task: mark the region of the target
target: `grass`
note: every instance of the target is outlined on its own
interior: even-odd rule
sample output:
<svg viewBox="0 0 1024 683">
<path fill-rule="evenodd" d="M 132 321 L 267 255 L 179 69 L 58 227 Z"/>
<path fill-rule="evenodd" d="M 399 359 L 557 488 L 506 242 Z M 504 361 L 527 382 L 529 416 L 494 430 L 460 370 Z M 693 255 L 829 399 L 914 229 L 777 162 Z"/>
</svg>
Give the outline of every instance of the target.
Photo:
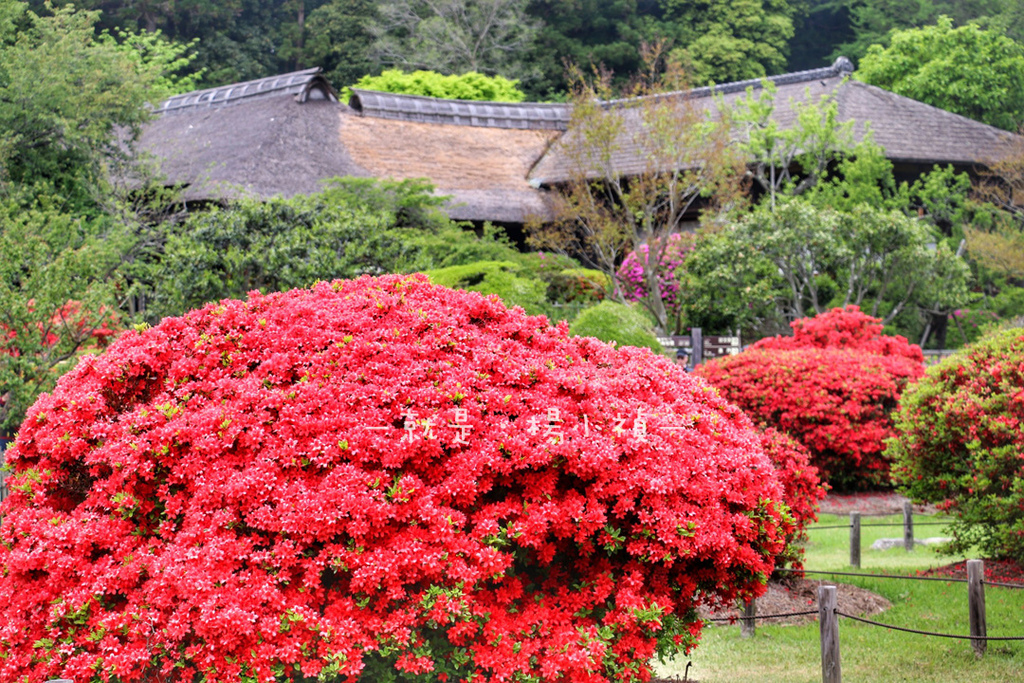
<svg viewBox="0 0 1024 683">
<path fill-rule="evenodd" d="M 839 623 L 841 662 L 844 682 L 927 683 L 942 681 L 969 681 L 973 683 L 1001 683 L 1024 679 L 1024 642 L 990 642 L 985 657 L 976 660 L 969 642 L 892 631 L 841 618 Z M 737 683 L 747 681 L 789 683 L 816 683 L 822 680 L 817 622 L 801 626 L 759 626 L 754 639 L 741 639 L 739 625 L 706 627 L 701 645 L 688 657 L 682 655 L 656 667 L 657 676 L 682 679 L 687 662 L 692 662 L 688 678 L 705 683 Z M 825 583 L 844 582 L 865 588 L 886 597 L 894 607 L 872 619 L 888 624 L 942 633 L 967 634 L 967 585 L 962 583 L 845 577 L 820 577 Z M 849 533 L 847 529 L 812 530 L 806 550 L 806 569 L 905 574 L 966 559 L 962 556 L 940 555 L 932 548 L 919 546 L 909 554 L 901 547 L 886 551 L 870 550 L 872 542 L 881 537 L 902 537 L 902 526 L 862 528 L 861 570 L 849 568 Z M 986 591 L 987 624 L 989 636 L 1024 636 L 1024 591 L 990 587 Z M 915 527 L 917 538 L 943 535 L 941 526 Z M 848 518 L 823 514 L 816 527 L 848 523 Z M 888 522 L 903 524 L 901 515 L 882 518 L 862 518 L 862 524 Z M 915 515 L 915 522 L 942 518 Z"/>
</svg>

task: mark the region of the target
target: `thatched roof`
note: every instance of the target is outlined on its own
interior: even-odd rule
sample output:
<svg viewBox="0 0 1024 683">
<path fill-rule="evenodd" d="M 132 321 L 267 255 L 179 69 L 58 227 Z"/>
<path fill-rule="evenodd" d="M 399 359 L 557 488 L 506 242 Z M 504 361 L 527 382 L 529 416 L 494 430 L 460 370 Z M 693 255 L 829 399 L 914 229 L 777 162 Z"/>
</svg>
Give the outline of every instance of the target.
<svg viewBox="0 0 1024 683">
<path fill-rule="evenodd" d="M 573 169 L 559 138 L 571 112 L 565 104 L 467 102 L 355 90 L 350 106 L 340 103 L 316 68 L 275 77 L 176 96 L 163 103 L 142 134 L 141 147 L 162 159 L 162 170 L 170 183 L 186 186 L 186 199 L 216 199 L 243 193 L 263 197 L 316 193 L 325 179 L 343 175 L 400 179 L 427 178 L 440 194 L 453 196 L 448 211 L 456 219 L 521 223 L 533 216 L 550 217 L 546 186 L 568 180 Z M 830 67 L 773 77 L 778 89 L 775 118 L 783 126 L 792 125 L 795 115 L 791 102 L 828 95 L 836 98 L 842 120 L 870 121 L 875 138 L 891 159 L 919 164 L 944 163 L 972 165 L 998 158 L 1012 136 L 1002 131 L 847 78 L 852 66 L 842 58 Z M 636 108 L 621 100 L 604 105 L 626 118 L 623 138 L 613 161 L 618 174 L 643 172 L 644 163 L 628 133 L 640 125 Z M 748 81 L 666 95 L 705 108 L 734 103 L 748 87 L 761 88 L 761 81 Z"/>
<path fill-rule="evenodd" d="M 1013 135 L 1004 131 L 849 78 L 854 67 L 848 59 L 842 57 L 829 67 L 770 77 L 777 89 L 773 118 L 783 129 L 795 124 L 797 114 L 793 103 L 816 102 L 823 97 L 836 98 L 840 122 L 854 121 L 857 136 L 863 136 L 866 124 L 870 126 L 874 141 L 883 147 L 888 158 L 893 161 L 917 164 L 954 164 L 963 166 L 982 165 L 1001 157 Z M 616 173 L 625 175 L 641 173 L 646 170 L 647 161 L 637 147 L 643 118 L 637 100 L 619 100 L 606 103 L 606 107 L 623 118 L 622 131 L 618 137 L 610 163 Z M 706 112 L 732 106 L 744 96 L 748 87 L 758 92 L 763 86 L 759 79 L 655 96 Z M 574 174 L 575 162 L 564 144 L 556 144 L 534 168 L 529 178 L 536 184 L 545 185 L 567 182 Z"/>
<path fill-rule="evenodd" d="M 265 197 L 313 193 L 323 188 L 323 180 L 343 175 L 397 179 L 428 178 L 440 195 L 451 196 L 447 211 L 454 219 L 521 223 L 533 216 L 550 216 L 545 191 L 532 187 L 527 180 L 528 171 L 556 136 L 557 105 L 497 105 L 493 108 L 474 106 L 470 117 L 463 101 L 440 101 L 447 109 L 430 124 L 399 120 L 388 113 L 420 107 L 431 98 L 387 96 L 387 108 L 364 107 L 362 112 L 337 102 L 333 97 L 308 97 L 322 80 L 318 68 L 254 82 L 177 96 L 161 105 L 159 116 L 145 127 L 140 146 L 162 159 L 161 169 L 170 183 L 185 185 L 184 197 L 191 200 L 222 198 L 244 194 Z M 364 100 L 381 101 L 360 91 Z"/>
</svg>

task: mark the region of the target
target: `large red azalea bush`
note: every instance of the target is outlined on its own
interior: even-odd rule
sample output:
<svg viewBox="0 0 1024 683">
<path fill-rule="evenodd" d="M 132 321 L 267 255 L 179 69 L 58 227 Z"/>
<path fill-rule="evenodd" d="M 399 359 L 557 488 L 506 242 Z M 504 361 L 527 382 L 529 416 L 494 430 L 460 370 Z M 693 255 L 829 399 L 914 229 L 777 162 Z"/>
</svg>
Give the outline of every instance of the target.
<svg viewBox="0 0 1024 683">
<path fill-rule="evenodd" d="M 790 509 L 793 525 L 786 538 L 786 548 L 776 561 L 778 567 L 803 568 L 804 546 L 808 539 L 806 528 L 818 519 L 819 502 L 826 496 L 828 487 L 821 482 L 817 468 L 810 464 L 811 454 L 803 445 L 788 435 L 769 427 L 762 432 L 761 438 L 763 448 L 776 470 L 777 475 L 783 487 L 784 501 Z"/>
<path fill-rule="evenodd" d="M 823 479 L 837 490 L 859 490 L 890 485 L 890 460 L 884 454 L 885 440 L 894 434 L 892 415 L 905 388 L 924 373 L 922 350 L 904 338 L 883 335 L 881 322 L 851 306 L 793 323 L 794 336 L 763 339 L 743 353 L 703 364 L 698 372 L 759 423 L 776 428 L 796 438 L 808 448 Z"/>
<path fill-rule="evenodd" d="M 987 338 L 929 369 L 926 376 L 902 397 L 896 420 L 897 434 L 889 443 L 887 454 L 895 458 L 893 476 L 913 498 L 933 502 L 954 515 L 951 550 L 964 553 L 977 544 L 989 557 L 1008 557 L 1024 564 L 1024 330 L 1012 329 Z"/>
<path fill-rule="evenodd" d="M 700 633 L 696 605 L 725 603 L 759 594 L 792 527 L 780 486 L 748 418 L 703 383 L 644 349 L 613 349 L 477 294 L 432 286 L 421 276 L 385 276 L 224 302 L 122 337 L 101 356 L 85 359 L 31 410 L 9 459 L 15 471 L 0 530 L 0 680 L 34 682 L 60 675 L 76 681 L 286 681 L 321 676 L 324 680 L 491 681 L 629 681 L 649 678 L 648 661 L 656 652 L 693 646 Z"/>
</svg>

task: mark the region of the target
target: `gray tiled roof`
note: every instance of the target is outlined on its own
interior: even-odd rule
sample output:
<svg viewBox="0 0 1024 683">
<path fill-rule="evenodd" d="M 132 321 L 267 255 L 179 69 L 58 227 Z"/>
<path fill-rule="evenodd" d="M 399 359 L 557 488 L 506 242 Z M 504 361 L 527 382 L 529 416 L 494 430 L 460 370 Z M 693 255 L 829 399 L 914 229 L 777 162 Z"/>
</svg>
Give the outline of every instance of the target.
<svg viewBox="0 0 1024 683">
<path fill-rule="evenodd" d="M 532 129 L 565 130 L 569 120 L 570 110 L 569 105 L 553 103 L 508 103 L 442 99 L 421 96 L 397 94 L 357 89 L 353 89 L 349 104 L 355 110 L 364 116 L 428 123 L 516 129 Z"/>
<path fill-rule="evenodd" d="M 829 67 L 772 77 L 777 89 L 773 118 L 783 130 L 795 124 L 797 114 L 793 103 L 819 100 L 824 97 L 836 97 L 839 121 L 854 121 L 858 137 L 870 126 L 875 142 L 882 146 L 888 159 L 922 164 L 982 165 L 1001 156 L 1013 135 L 999 129 L 851 79 L 852 64 L 843 57 Z M 642 123 L 640 107 L 632 106 L 638 100 L 620 100 L 607 103 L 609 109 L 616 111 L 624 122 L 610 161 L 611 168 L 620 176 L 645 172 L 647 163 L 637 144 Z M 719 106 L 730 107 L 743 97 L 747 89 L 759 90 L 763 87 L 758 79 L 656 96 L 677 99 L 701 110 L 713 113 Z M 531 172 L 530 177 L 535 184 L 548 185 L 567 181 L 575 174 L 574 163 L 564 145 L 560 143 L 552 146 Z"/>
<path fill-rule="evenodd" d="M 314 88 L 318 89 L 321 95 L 327 98 L 336 97 L 324 78 L 320 74 L 321 68 L 315 67 L 300 71 L 204 90 L 194 91 L 171 97 L 160 104 L 156 111 L 158 114 L 202 107 L 220 106 L 260 97 L 289 94 L 297 96 L 303 102 Z"/>
</svg>

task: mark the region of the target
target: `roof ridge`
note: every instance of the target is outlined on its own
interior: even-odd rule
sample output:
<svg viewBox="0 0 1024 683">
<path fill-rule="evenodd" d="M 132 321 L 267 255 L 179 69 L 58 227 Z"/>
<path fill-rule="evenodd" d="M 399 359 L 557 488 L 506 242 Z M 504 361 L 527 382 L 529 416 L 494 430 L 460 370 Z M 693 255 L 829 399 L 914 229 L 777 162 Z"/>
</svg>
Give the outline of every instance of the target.
<svg viewBox="0 0 1024 683">
<path fill-rule="evenodd" d="M 210 106 L 273 93 L 285 92 L 298 94 L 304 90 L 316 79 L 322 79 L 320 66 L 262 78 L 178 94 L 164 100 L 154 112 L 158 114 L 188 108 L 202 106 Z"/>
<path fill-rule="evenodd" d="M 524 102 L 499 102 L 436 98 L 427 96 L 402 94 L 353 88 L 348 105 L 362 116 L 418 122 L 502 128 L 565 130 L 569 121 L 571 105 L 562 103 Z"/>
<path fill-rule="evenodd" d="M 619 98 L 605 101 L 604 106 L 615 106 L 643 99 L 648 97 L 656 99 L 683 95 L 689 98 L 698 98 L 742 92 L 749 88 L 757 89 L 763 87 L 763 81 L 768 81 L 778 85 L 785 85 L 829 78 L 852 74 L 855 69 L 852 61 L 841 55 L 830 66 L 758 78 L 713 85 L 640 97 Z"/>
</svg>

